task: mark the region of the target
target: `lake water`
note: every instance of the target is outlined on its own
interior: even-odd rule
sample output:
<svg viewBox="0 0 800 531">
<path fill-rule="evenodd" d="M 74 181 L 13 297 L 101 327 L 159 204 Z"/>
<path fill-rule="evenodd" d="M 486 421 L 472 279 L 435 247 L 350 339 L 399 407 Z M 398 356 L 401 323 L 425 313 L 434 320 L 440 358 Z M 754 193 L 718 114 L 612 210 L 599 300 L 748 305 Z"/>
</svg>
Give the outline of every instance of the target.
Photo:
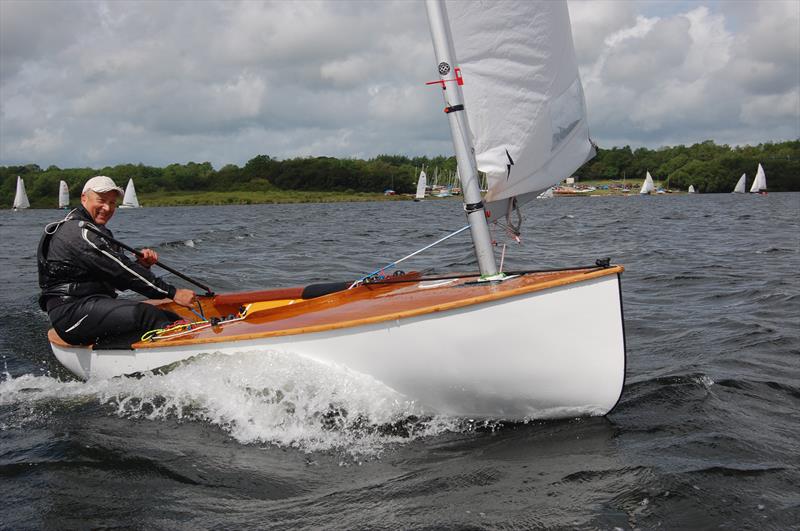
<svg viewBox="0 0 800 531">
<path fill-rule="evenodd" d="M 476 426 L 467 419 L 413 417 L 403 402 L 381 400 L 381 386 L 291 355 L 260 351 L 229 357 L 205 356 L 161 375 L 78 382 L 53 359 L 46 340 L 47 318 L 37 307 L 35 250 L 43 225 L 63 215 L 57 211 L 0 212 L 0 455 L 0 528 L 139 528 L 143 529 L 274 528 L 408 529 L 415 528 L 666 528 L 797 529 L 800 521 L 800 236 L 800 193 L 776 193 L 765 196 L 737 195 L 565 198 L 537 201 L 526 207 L 522 243 L 506 248 L 505 269 L 585 266 L 604 256 L 627 267 L 622 277 L 628 356 L 626 383 L 619 406 L 605 418 Z M 118 211 L 110 225 L 118 238 L 133 245 L 155 247 L 164 262 L 202 280 L 220 292 L 353 279 L 416 250 L 466 224 L 458 201 L 399 202 L 163 208 Z M 474 268 L 467 232 L 403 264 L 401 269 L 443 272 Z M 278 404 L 263 398 L 265 392 L 279 392 L 287 398 Z"/>
</svg>

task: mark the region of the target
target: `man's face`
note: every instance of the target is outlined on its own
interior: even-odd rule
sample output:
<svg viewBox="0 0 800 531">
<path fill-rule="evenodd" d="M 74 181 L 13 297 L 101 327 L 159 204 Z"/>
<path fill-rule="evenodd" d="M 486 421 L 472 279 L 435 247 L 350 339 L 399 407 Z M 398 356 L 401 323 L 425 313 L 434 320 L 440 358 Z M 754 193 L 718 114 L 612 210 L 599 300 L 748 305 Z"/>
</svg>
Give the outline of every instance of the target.
<svg viewBox="0 0 800 531">
<path fill-rule="evenodd" d="M 115 212 L 119 196 L 117 192 L 112 190 L 107 192 L 99 193 L 90 190 L 81 195 L 81 202 L 84 207 L 91 216 L 96 225 L 105 225 L 111 218 Z"/>
</svg>

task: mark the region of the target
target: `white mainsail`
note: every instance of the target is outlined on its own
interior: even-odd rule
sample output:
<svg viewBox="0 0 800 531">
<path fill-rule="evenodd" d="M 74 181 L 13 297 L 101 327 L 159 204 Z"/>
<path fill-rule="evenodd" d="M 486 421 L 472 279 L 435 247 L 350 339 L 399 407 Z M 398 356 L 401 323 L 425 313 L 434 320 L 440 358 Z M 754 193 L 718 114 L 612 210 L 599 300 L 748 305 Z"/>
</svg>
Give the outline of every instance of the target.
<svg viewBox="0 0 800 531">
<path fill-rule="evenodd" d="M 22 209 L 26 209 L 30 207 L 30 204 L 27 195 L 23 179 L 19 175 L 17 178 L 15 200 L 14 198 L 13 209 L 17 210 Z"/>
<path fill-rule="evenodd" d="M 596 153 L 589 138 L 584 96 L 575 55 L 568 9 L 565 1 L 539 1 L 521 2 L 483 2 L 449 1 L 447 7 L 460 72 L 451 73 L 450 77 L 463 78 L 464 106 L 473 138 L 478 169 L 487 175 L 489 188 L 485 196 L 486 208 L 492 219 L 504 216 L 512 205 L 510 199 L 516 197 L 518 205 L 534 198 L 539 193 L 569 176 Z"/>
<path fill-rule="evenodd" d="M 134 184 L 132 177 L 128 182 L 126 188 L 121 208 L 140 208 Z"/>
<path fill-rule="evenodd" d="M 415 200 L 419 200 L 424 199 L 427 182 L 426 172 L 423 169 L 420 173 L 418 180 L 416 193 Z"/>
<path fill-rule="evenodd" d="M 645 180 L 643 183 L 639 194 L 648 194 L 652 193 L 655 189 L 654 182 L 648 170 Z"/>
<path fill-rule="evenodd" d="M 690 185 L 688 189 L 688 193 L 691 194 L 692 194 L 696 193 L 695 189 L 693 185 Z"/>
<path fill-rule="evenodd" d="M 61 179 L 59 185 L 58 208 L 64 209 L 69 207 L 69 191 L 67 183 Z"/>
<path fill-rule="evenodd" d="M 742 175 L 738 181 L 732 193 L 745 193 L 746 191 L 746 187 L 745 182 L 746 178 L 746 174 L 742 174 Z"/>
<path fill-rule="evenodd" d="M 767 188 L 765 173 L 760 163 L 759 162 L 756 176 L 750 190 L 751 193 L 766 192 Z"/>
</svg>

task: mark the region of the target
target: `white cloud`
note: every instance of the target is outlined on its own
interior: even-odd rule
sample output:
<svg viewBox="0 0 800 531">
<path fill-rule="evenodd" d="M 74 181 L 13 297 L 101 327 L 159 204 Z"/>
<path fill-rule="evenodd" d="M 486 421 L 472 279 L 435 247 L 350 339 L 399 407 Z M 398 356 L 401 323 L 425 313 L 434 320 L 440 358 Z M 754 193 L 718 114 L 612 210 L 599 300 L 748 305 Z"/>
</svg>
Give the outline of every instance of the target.
<svg viewBox="0 0 800 531">
<path fill-rule="evenodd" d="M 149 2 L 121 0 L 51 1 L 0 0 L 0 164 L 36 162 L 42 165 L 76 166 L 140 162 L 159 165 L 190 160 L 242 164 L 261 152 L 276 157 L 318 155 L 370 157 L 380 153 L 449 154 L 452 149 L 440 91 L 423 83 L 435 77 L 435 65 L 423 3 L 415 1 L 352 2 L 342 1 L 236 1 L 228 0 Z M 797 106 L 800 77 L 800 1 L 710 2 L 689 0 L 679 3 L 589 0 L 570 2 L 574 39 L 583 77 L 593 137 L 603 146 L 621 144 L 656 146 L 711 138 L 731 144 L 800 137 Z"/>
<path fill-rule="evenodd" d="M 655 147 L 672 143 L 687 144 L 707 139 L 736 144 L 800 138 L 800 119 L 796 105 L 800 74 L 800 15 L 797 2 L 737 2 L 749 8 L 716 12 L 699 2 L 690 9 L 653 17 L 639 15 L 634 22 L 594 41 L 599 46 L 590 55 L 590 61 L 579 59 L 585 83 L 590 122 L 595 139 L 603 146 L 627 144 Z M 572 30 L 577 34 L 587 30 L 576 18 Z M 756 40 L 762 42 L 758 47 L 750 45 Z"/>
<path fill-rule="evenodd" d="M 796 90 L 781 94 L 766 95 L 756 96 L 747 101 L 741 108 L 741 118 L 744 123 L 752 126 L 779 125 L 783 122 L 787 116 L 800 116 L 800 90 Z"/>
</svg>

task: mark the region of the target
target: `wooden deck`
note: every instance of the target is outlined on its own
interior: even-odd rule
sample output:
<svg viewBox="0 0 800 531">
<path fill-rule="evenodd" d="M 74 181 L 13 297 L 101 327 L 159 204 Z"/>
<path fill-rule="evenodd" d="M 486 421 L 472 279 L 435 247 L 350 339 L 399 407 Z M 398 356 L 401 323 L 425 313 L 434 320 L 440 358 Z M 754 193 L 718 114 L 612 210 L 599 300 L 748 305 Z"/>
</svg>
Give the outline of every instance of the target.
<svg viewBox="0 0 800 531">
<path fill-rule="evenodd" d="M 236 341 L 324 331 L 406 318 L 504 299 L 526 293 L 549 289 L 622 272 L 621 266 L 530 273 L 502 282 L 478 282 L 475 274 L 456 278 L 400 280 L 369 284 L 308 300 L 298 299 L 299 292 L 296 288 L 220 295 L 214 298 L 201 298 L 207 317 L 218 317 L 236 313 L 242 305 L 267 300 L 278 301 L 276 306 L 249 314 L 245 320 L 220 326 L 206 328 L 179 338 L 152 342 L 139 342 L 132 346 L 137 349 L 161 348 L 168 345 L 173 346 Z M 190 319 L 195 318 L 188 310 L 169 302 L 163 306 Z"/>
</svg>

